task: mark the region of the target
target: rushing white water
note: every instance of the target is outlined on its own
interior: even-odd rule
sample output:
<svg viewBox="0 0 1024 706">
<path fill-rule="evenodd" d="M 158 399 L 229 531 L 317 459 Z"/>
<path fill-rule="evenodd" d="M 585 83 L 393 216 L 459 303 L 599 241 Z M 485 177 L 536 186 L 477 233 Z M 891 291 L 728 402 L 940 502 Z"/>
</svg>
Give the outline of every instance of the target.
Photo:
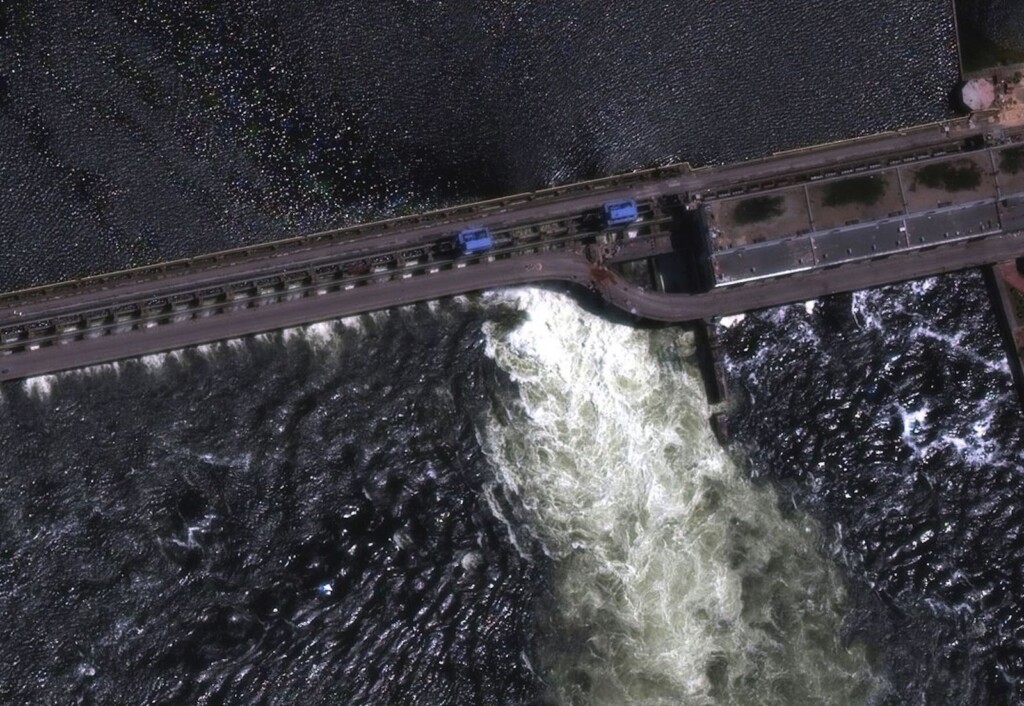
<svg viewBox="0 0 1024 706">
<path fill-rule="evenodd" d="M 489 425 L 483 443 L 502 480 L 525 501 L 556 564 L 554 605 L 546 629 L 544 659 L 553 698 L 561 704 L 864 704 L 879 687 L 860 646 L 842 646 L 839 634 L 845 592 L 835 570 L 820 553 L 817 530 L 806 517 L 784 518 L 771 491 L 753 485 L 724 454 L 707 427 L 708 406 L 692 358 L 692 338 L 678 329 L 647 330 L 616 325 L 586 313 L 569 296 L 525 288 L 495 295 L 525 311 L 526 320 L 511 329 L 496 322 L 487 326 L 488 354 L 518 382 L 520 393 Z"/>
</svg>

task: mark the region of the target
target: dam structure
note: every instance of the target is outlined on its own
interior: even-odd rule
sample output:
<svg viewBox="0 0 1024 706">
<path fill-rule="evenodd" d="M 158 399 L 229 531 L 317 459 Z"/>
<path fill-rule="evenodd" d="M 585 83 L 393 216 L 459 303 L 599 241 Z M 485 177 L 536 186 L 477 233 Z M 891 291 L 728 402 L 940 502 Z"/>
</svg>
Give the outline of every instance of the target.
<svg viewBox="0 0 1024 706">
<path fill-rule="evenodd" d="M 1018 262 L 1024 255 L 1024 120 L 1012 120 L 997 109 L 966 117 L 858 139 L 795 150 L 748 162 L 696 169 L 679 164 L 117 272 L 0 294 L 0 381 L 8 381 L 486 289 L 539 282 L 567 282 L 591 291 L 630 316 L 659 321 L 696 321 L 968 268 Z"/>
</svg>

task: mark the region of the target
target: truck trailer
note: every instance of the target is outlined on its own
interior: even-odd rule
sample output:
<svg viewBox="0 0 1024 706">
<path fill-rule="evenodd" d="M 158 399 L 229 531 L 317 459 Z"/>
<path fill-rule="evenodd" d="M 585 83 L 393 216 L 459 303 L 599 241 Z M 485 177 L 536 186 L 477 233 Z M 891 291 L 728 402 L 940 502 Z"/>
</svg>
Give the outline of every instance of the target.
<svg viewBox="0 0 1024 706">
<path fill-rule="evenodd" d="M 604 210 L 604 218 L 606 227 L 612 227 L 626 225 L 635 222 L 638 218 L 638 209 L 635 200 L 620 200 L 605 203 L 603 208 Z"/>
<path fill-rule="evenodd" d="M 468 228 L 459 232 L 456 237 L 456 245 L 460 254 L 468 255 L 481 253 L 490 250 L 493 246 L 493 238 L 488 228 Z"/>
</svg>

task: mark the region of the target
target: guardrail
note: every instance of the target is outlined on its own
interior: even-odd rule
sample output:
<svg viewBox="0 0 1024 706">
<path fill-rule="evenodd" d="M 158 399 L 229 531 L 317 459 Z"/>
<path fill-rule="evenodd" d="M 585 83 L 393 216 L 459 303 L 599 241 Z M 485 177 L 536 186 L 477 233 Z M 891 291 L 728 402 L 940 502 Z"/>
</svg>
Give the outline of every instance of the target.
<svg viewBox="0 0 1024 706">
<path fill-rule="evenodd" d="M 128 323 L 135 325 L 147 321 L 163 322 L 178 315 L 191 315 L 195 312 L 235 307 L 258 301 L 271 302 L 281 297 L 307 293 L 312 290 L 346 288 L 363 285 L 383 277 L 406 276 L 477 261 L 485 257 L 510 257 L 543 249 L 558 249 L 595 237 L 605 231 L 580 230 L 575 218 L 495 231 L 498 247 L 477 257 L 458 259 L 454 253 L 435 244 L 433 248 L 402 249 L 359 258 L 307 264 L 262 277 L 242 276 L 238 279 L 206 283 L 202 287 L 159 293 L 138 293 L 131 298 L 94 302 L 79 309 L 58 314 L 42 314 L 23 320 L 16 318 L 0 322 L 0 352 L 59 341 L 66 342 L 100 331 L 105 333 Z M 644 231 L 644 237 L 658 235 L 671 221 L 670 217 L 655 217 L 656 209 L 648 203 L 641 210 L 646 219 L 636 225 Z M 557 233 L 550 229 L 557 225 Z"/>
<path fill-rule="evenodd" d="M 679 176 L 691 172 L 688 162 L 662 167 L 656 167 L 618 175 L 444 208 L 417 214 L 386 219 L 213 252 L 206 254 L 12 291 L 0 295 L 0 307 L 11 306 L 28 299 L 46 298 L 70 294 L 85 288 L 111 286 L 135 279 L 167 277 L 184 271 L 212 268 L 233 264 L 252 258 L 355 238 L 382 234 L 403 229 L 411 229 L 477 217 L 486 212 L 542 201 L 552 201 L 585 193 L 622 187 Z"/>
</svg>

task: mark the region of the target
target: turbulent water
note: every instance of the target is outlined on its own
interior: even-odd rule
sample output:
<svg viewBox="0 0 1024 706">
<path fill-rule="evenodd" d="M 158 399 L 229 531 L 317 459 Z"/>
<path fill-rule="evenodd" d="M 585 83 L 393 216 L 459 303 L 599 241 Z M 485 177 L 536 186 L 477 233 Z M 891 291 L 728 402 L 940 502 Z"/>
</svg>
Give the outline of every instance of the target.
<svg viewBox="0 0 1024 706">
<path fill-rule="evenodd" d="M 982 279 L 974 273 L 901 285 L 748 317 L 726 333 L 732 378 L 747 406 L 737 417 L 751 456 L 754 475 L 769 479 L 799 506 L 812 508 L 832 539 L 832 551 L 853 579 L 860 606 L 848 619 L 851 633 L 889 649 L 892 680 L 903 703 L 981 704 L 1020 703 L 1024 666 L 1020 536 L 1024 513 L 1024 425 Z"/>
<path fill-rule="evenodd" d="M 519 395 L 494 414 L 485 446 L 504 486 L 517 492 L 538 529 L 547 556 L 553 560 L 553 604 L 543 629 L 542 659 L 558 703 L 619 704 L 802 703 L 859 704 L 878 687 L 860 647 L 850 649 L 839 642 L 839 618 L 844 596 L 841 582 L 817 550 L 819 538 L 814 525 L 799 517 L 782 517 L 773 493 L 753 486 L 726 456 L 709 431 L 702 381 L 693 363 L 692 339 L 675 328 L 652 332 L 595 320 L 567 298 L 541 291 L 516 295 L 515 304 L 530 314 L 528 321 L 512 329 L 490 324 L 488 351 L 517 384 Z"/>
<path fill-rule="evenodd" d="M 1012 704 L 1024 665 L 1017 544 L 1021 425 L 978 276 L 938 279 L 749 317 L 726 333 L 738 442 L 726 453 L 712 437 L 689 333 L 612 324 L 562 292 L 526 290 L 441 302 L 0 387 L 0 703 L 736 704 Z M 264 2 L 40 3 L 0 2 L 0 285 L 4 289 L 653 163 L 723 161 L 945 116 L 956 67 L 949 7 L 935 2 L 715 2 L 562 3 L 385 1 L 294 5 Z"/>
<path fill-rule="evenodd" d="M 524 703 L 538 690 L 528 655 L 533 654 L 532 614 L 548 569 L 527 537 L 513 545 L 501 508 L 509 504 L 477 442 L 478 423 L 504 386 L 484 352 L 478 316 L 454 305 L 434 312 L 424 307 L 190 351 L 32 381 L 24 388 L 5 389 L 0 411 L 3 449 L 3 543 L 0 555 L 0 601 L 5 628 L 1 649 L 0 703 L 460 703 Z M 432 365 L 406 365 L 410 350 Z"/>
</svg>

